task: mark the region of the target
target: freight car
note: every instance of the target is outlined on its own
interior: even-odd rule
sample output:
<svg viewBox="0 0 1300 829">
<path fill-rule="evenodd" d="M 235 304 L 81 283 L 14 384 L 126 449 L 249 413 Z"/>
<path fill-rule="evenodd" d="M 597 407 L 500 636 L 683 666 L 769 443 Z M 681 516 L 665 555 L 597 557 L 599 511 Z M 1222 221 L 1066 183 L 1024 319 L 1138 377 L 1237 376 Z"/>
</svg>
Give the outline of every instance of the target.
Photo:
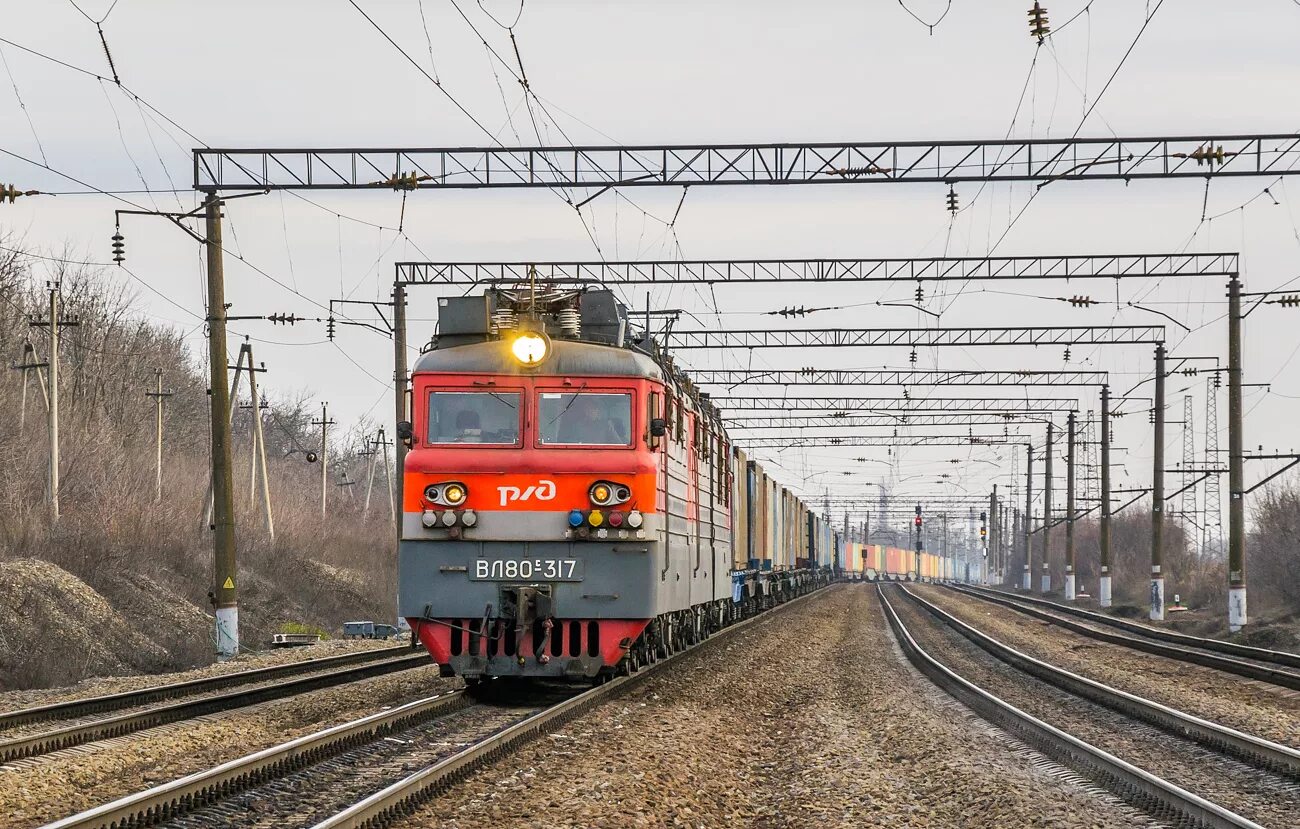
<svg viewBox="0 0 1300 829">
<path fill-rule="evenodd" d="M 945 580 L 952 577 L 942 556 L 924 551 L 918 555 L 916 551 L 878 545 L 869 545 L 858 543 L 843 543 L 841 553 L 844 576 L 849 579 L 878 580 L 921 580 L 932 581 Z"/>
<path fill-rule="evenodd" d="M 731 621 L 802 593 L 829 580 L 839 541 L 823 520 L 731 446 L 719 412 L 643 331 L 634 331 L 625 308 L 606 289 L 548 290 L 491 288 L 482 295 L 439 299 L 438 332 L 412 371 L 412 420 L 398 428 L 410 448 L 405 461 L 403 519 L 399 553 L 399 611 L 445 674 L 459 674 L 471 683 L 492 676 L 597 678 L 635 669 L 703 638 Z"/>
</svg>

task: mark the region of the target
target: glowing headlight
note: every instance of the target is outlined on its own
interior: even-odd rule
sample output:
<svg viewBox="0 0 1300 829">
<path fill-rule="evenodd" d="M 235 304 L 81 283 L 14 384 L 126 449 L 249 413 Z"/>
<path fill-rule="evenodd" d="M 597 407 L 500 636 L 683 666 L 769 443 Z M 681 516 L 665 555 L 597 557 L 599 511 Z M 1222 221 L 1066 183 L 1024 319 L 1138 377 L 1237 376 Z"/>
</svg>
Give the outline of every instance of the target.
<svg viewBox="0 0 1300 829">
<path fill-rule="evenodd" d="M 544 334 L 536 332 L 524 332 L 517 336 L 511 344 L 511 350 L 514 357 L 525 366 L 535 366 L 541 363 L 548 355 L 550 347 L 549 341 Z"/>
<path fill-rule="evenodd" d="M 597 481 L 589 488 L 589 496 L 592 502 L 599 506 L 609 506 L 623 503 L 631 499 L 631 491 L 627 486 L 606 481 Z"/>
<path fill-rule="evenodd" d="M 442 491 L 442 497 L 447 504 L 453 506 L 458 506 L 466 501 L 467 491 L 465 487 L 459 484 L 453 483 L 444 487 Z"/>
</svg>

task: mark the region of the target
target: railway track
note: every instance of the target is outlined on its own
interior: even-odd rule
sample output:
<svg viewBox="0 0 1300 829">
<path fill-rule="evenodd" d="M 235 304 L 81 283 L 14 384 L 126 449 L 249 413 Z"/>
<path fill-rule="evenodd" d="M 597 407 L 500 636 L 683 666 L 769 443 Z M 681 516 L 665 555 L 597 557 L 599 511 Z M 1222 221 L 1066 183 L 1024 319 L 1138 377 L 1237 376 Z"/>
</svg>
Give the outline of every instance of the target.
<svg viewBox="0 0 1300 829">
<path fill-rule="evenodd" d="M 117 829 L 121 827 L 167 826 L 182 829 L 217 826 L 262 827 L 313 826 L 317 829 L 352 827 L 375 829 L 407 814 L 480 767 L 545 734 L 641 682 L 656 671 L 778 612 L 800 604 L 818 590 L 721 630 L 713 636 L 633 673 L 540 707 L 488 706 L 476 703 L 464 690 L 429 698 L 325 730 L 123 798 L 47 825 L 44 829 Z"/>
<path fill-rule="evenodd" d="M 1291 653 L 1252 647 L 1224 641 L 1159 630 L 1133 622 L 1033 597 L 1013 595 L 990 589 L 948 585 L 948 588 L 965 595 L 1013 609 L 1024 614 L 1062 627 L 1090 638 L 1173 659 L 1216 669 L 1251 679 L 1267 682 L 1294 690 L 1300 690 L 1300 669 L 1300 656 Z"/>
<path fill-rule="evenodd" d="M 105 710 L 97 706 L 108 706 L 118 709 L 135 705 L 139 710 L 129 710 L 106 717 L 70 721 L 51 729 L 0 738 L 0 762 L 7 763 L 196 717 L 395 672 L 430 665 L 428 655 L 422 651 L 412 652 L 404 647 L 377 651 L 381 656 L 340 662 L 332 658 L 295 664 L 288 678 L 282 678 L 290 666 L 253 670 L 211 679 L 221 681 L 212 685 L 206 679 L 63 703 L 11 712 L 8 724 L 32 721 L 33 712 L 39 712 L 38 720 L 61 716 L 74 718 L 88 711 Z M 170 699 L 176 695 L 195 697 L 151 705 L 149 700 Z"/>
<path fill-rule="evenodd" d="M 1300 807 L 1300 752 L 1169 708 L 1062 670 L 1010 648 L 900 587 L 907 603 L 896 607 L 880 592 L 887 617 L 909 659 L 940 686 L 988 720 L 1010 732 L 1050 758 L 1077 771 L 1158 820 L 1178 826 L 1235 827 L 1263 825 L 1288 826 Z"/>
<path fill-rule="evenodd" d="M 58 702 L 0 713 L 0 731 L 20 725 L 54 719 L 65 719 L 144 705 L 149 703 L 219 690 L 224 688 L 339 667 L 381 660 L 405 652 L 407 647 L 393 647 L 306 660 L 133 690 Z"/>
</svg>

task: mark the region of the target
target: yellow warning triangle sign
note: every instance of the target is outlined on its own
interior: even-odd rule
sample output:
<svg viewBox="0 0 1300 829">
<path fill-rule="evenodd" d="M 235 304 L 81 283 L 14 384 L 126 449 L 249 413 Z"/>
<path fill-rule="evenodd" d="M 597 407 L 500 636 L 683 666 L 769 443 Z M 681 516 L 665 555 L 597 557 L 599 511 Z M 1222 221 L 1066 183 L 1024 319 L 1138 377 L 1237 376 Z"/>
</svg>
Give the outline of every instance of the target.
<svg viewBox="0 0 1300 829">
<path fill-rule="evenodd" d="M 223 589 L 235 589 L 235 585 L 232 577 L 228 576 L 223 585 L 222 584 Z"/>
</svg>

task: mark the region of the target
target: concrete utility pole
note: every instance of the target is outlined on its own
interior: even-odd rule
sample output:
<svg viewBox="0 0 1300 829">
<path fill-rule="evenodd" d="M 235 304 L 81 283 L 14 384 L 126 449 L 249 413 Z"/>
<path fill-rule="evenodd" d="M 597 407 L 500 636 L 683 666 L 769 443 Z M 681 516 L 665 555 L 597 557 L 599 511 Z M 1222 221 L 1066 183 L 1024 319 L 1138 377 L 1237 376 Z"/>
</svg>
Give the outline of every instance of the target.
<svg viewBox="0 0 1300 829">
<path fill-rule="evenodd" d="M 1076 599 L 1074 530 L 1075 518 L 1075 499 L 1076 491 L 1075 480 L 1076 458 L 1076 412 L 1070 411 L 1067 418 L 1067 462 L 1065 579 L 1065 599 L 1072 601 Z"/>
<path fill-rule="evenodd" d="M 263 363 L 259 368 L 254 368 L 252 345 L 247 341 L 241 345 L 241 351 L 246 351 L 250 385 L 253 442 L 252 471 L 252 495 L 255 501 L 259 468 L 265 526 L 270 539 L 274 539 L 275 533 L 269 486 L 269 475 L 267 465 L 265 440 L 261 412 L 262 403 L 259 397 L 256 377 L 258 373 L 267 371 Z"/>
<path fill-rule="evenodd" d="M 1026 457 L 1027 461 L 1026 476 L 1025 510 L 1022 519 L 1022 527 L 1024 542 L 1025 561 L 1023 567 L 1022 588 L 1027 591 L 1031 590 L 1031 580 L 1032 576 L 1031 565 L 1032 535 L 1032 489 L 1033 449 L 1032 444 L 1026 444 Z"/>
<path fill-rule="evenodd" d="M 236 656 L 239 650 L 238 606 L 234 503 L 231 448 L 230 401 L 226 386 L 228 367 L 221 217 L 222 202 L 214 189 L 206 192 L 205 204 L 208 304 L 206 321 L 209 329 L 209 380 L 213 503 L 214 587 L 212 594 L 216 618 L 216 641 L 218 658 L 224 659 Z"/>
<path fill-rule="evenodd" d="M 1152 500 L 1151 571 L 1149 620 L 1162 621 L 1165 616 L 1163 564 L 1165 429 L 1165 370 L 1166 352 L 1164 344 L 1159 343 L 1155 352 L 1155 386 L 1153 406 L 1154 428 L 1153 477 Z"/>
<path fill-rule="evenodd" d="M 328 471 L 328 427 L 334 423 L 327 415 L 327 403 L 323 402 L 321 419 L 317 421 L 312 421 L 312 425 L 319 425 L 321 429 L 321 449 L 320 453 L 321 473 L 321 518 L 325 520 L 327 513 Z"/>
<path fill-rule="evenodd" d="M 1245 559 L 1243 422 L 1242 380 L 1243 376 L 1241 330 L 1241 281 L 1235 273 L 1228 285 L 1228 341 L 1229 410 L 1228 415 L 1229 449 L 1229 472 L 1228 605 L 1230 631 L 1237 632 L 1248 623 Z"/>
<path fill-rule="evenodd" d="M 60 465 L 59 446 L 59 346 L 62 327 L 78 325 L 76 319 L 60 319 L 60 282 L 48 282 L 48 320 L 33 319 L 29 324 L 33 327 L 49 327 L 49 351 L 48 364 L 49 378 L 47 398 L 48 446 L 49 467 L 47 484 L 51 523 L 57 523 L 60 516 L 59 494 L 60 486 L 59 469 Z"/>
<path fill-rule="evenodd" d="M 155 503 L 162 503 L 163 435 L 163 423 L 165 399 L 173 395 L 171 391 L 163 392 L 163 373 L 161 369 L 155 369 L 155 391 L 146 391 L 146 396 L 154 399 L 155 405 L 156 457 L 156 482 Z"/>
<path fill-rule="evenodd" d="M 406 310 L 407 302 L 405 285 L 399 282 L 393 286 L 393 327 L 394 357 L 395 423 L 409 421 L 407 402 L 408 368 L 407 361 L 407 327 Z M 399 542 L 402 536 L 402 518 L 404 514 L 404 463 L 408 447 L 399 434 L 395 431 L 395 493 L 393 497 L 396 533 Z"/>
<path fill-rule="evenodd" d="M 1101 393 L 1100 482 L 1099 559 L 1099 576 L 1098 599 L 1101 608 L 1111 607 L 1112 599 L 1111 568 L 1112 564 L 1111 531 L 1110 440 L 1111 429 L 1110 394 L 1108 385 L 1103 385 Z"/>
<path fill-rule="evenodd" d="M 1053 452 L 1054 424 L 1049 421 L 1046 430 L 1046 440 L 1044 498 L 1044 507 L 1040 589 L 1043 594 L 1050 592 L 1051 586 L 1050 563 L 1050 542 L 1052 522 L 1053 466 Z"/>
</svg>

